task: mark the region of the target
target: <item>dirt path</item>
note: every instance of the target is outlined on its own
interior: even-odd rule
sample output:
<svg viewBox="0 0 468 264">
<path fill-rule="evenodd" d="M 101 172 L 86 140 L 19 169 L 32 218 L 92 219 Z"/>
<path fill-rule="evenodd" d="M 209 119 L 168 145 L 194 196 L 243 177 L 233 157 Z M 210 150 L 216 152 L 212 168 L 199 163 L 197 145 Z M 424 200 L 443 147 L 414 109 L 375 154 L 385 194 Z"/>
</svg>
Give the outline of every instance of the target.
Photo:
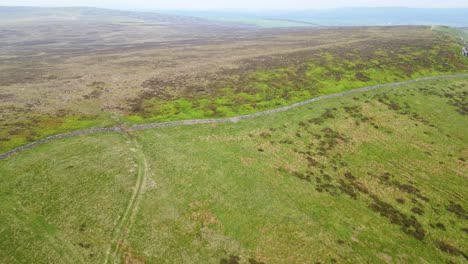
<svg viewBox="0 0 468 264">
<path fill-rule="evenodd" d="M 140 125 L 136 125 L 127 130 L 129 131 L 135 131 L 160 127 L 203 124 L 222 123 L 226 123 L 230 122 L 232 123 L 261 116 L 285 111 L 326 99 L 334 98 L 344 96 L 350 94 L 364 92 L 389 87 L 393 87 L 401 85 L 419 82 L 423 81 L 453 78 L 460 77 L 468 77 L 468 73 L 460 74 L 440 76 L 425 77 L 412 80 L 378 85 L 355 89 L 334 94 L 319 97 L 309 100 L 291 105 L 278 108 L 262 112 L 246 115 L 228 118 L 218 119 L 204 119 L 188 120 L 160 123 L 156 123 Z M 20 152 L 48 142 L 64 138 L 88 134 L 103 133 L 123 133 L 124 131 L 119 127 L 112 128 L 102 128 L 76 131 L 57 135 L 45 138 L 40 140 L 17 148 L 2 154 L 0 154 L 0 160 Z"/>
<path fill-rule="evenodd" d="M 106 252 L 104 262 L 105 264 L 109 262 L 121 262 L 116 260 L 118 260 L 122 254 L 123 248 L 126 244 L 126 240 L 136 217 L 146 181 L 148 168 L 147 161 L 141 145 L 133 135 L 130 135 L 133 145 L 136 150 L 136 155 L 138 166 L 138 171 L 136 184 L 135 184 L 133 193 L 129 201 L 126 209 L 123 215 L 119 219 L 118 223 L 115 227 L 112 234 L 112 240 Z"/>
</svg>

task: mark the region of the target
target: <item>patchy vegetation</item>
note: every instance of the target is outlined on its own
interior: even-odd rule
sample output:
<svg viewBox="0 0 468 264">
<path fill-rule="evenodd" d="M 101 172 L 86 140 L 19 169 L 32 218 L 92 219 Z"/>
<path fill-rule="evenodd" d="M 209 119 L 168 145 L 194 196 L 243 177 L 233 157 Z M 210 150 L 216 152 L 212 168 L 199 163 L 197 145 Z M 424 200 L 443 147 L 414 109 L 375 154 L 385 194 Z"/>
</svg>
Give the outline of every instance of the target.
<svg viewBox="0 0 468 264">
<path fill-rule="evenodd" d="M 186 84 L 184 80 L 166 82 L 160 78 L 150 79 L 143 83 L 146 91 L 130 103 L 131 111 L 151 120 L 166 121 L 174 119 L 220 117 L 240 115 L 273 108 L 305 100 L 322 95 L 378 84 L 400 81 L 425 76 L 446 74 L 452 72 L 462 72 L 467 70 L 468 62 L 458 54 L 458 46 L 454 40 L 445 38 L 441 35 L 426 36 L 423 29 L 413 29 L 417 39 L 413 39 L 405 34 L 388 39 L 369 40 L 324 48 L 311 51 L 304 51 L 245 60 L 240 68 L 233 70 L 224 70 L 221 75 L 215 74 L 203 83 Z M 183 90 L 174 94 L 173 90 Z M 340 32 L 344 34 L 353 34 L 348 32 Z"/>
<path fill-rule="evenodd" d="M 54 21 L 48 20 L 46 15 L 37 21 L 15 23 L 14 19 L 0 23 L 1 40 L 0 51 L 2 58 L 0 65 L 0 153 L 53 134 L 91 127 L 102 127 L 119 124 L 130 125 L 142 123 L 191 119 L 229 117 L 275 108 L 323 95 L 365 86 L 412 79 L 425 76 L 450 74 L 468 71 L 468 60 L 459 55 L 459 42 L 454 38 L 426 27 L 377 27 L 318 29 L 311 28 L 254 30 L 247 28 L 198 20 L 190 21 L 177 17 L 143 15 L 139 20 L 127 12 L 115 14 L 99 14 L 102 19 L 95 21 L 96 11 L 79 10 L 69 16 L 82 15 L 80 20 Z M 464 94 L 457 94 L 451 101 L 460 111 L 467 112 L 463 98 Z"/>
<path fill-rule="evenodd" d="M 428 81 L 325 100 L 289 111 L 240 122 L 178 127 L 166 127 L 129 134 L 79 136 L 48 143 L 0 161 L 0 263 L 96 263 L 105 259 L 120 260 L 124 263 L 342 263 L 417 262 L 462 263 L 467 261 L 466 161 L 467 157 L 467 77 L 449 80 Z M 125 11 L 107 16 L 98 10 L 78 9 L 71 17 L 81 16 L 59 24 L 47 18 L 19 23 L 10 17 L 0 22 L 0 153 L 52 134 L 87 128 L 185 119 L 227 117 L 256 112 L 354 88 L 427 76 L 467 72 L 468 60 L 459 55 L 459 43 L 448 28 L 405 27 L 272 30 L 251 30 L 176 17 L 143 15 L 139 18 Z"/>
<path fill-rule="evenodd" d="M 195 263 L 366 263 L 397 262 L 466 263 L 467 205 L 464 196 L 466 185 L 466 115 L 457 111 L 457 107 L 451 104 L 452 97 L 468 88 L 467 77 L 449 80 L 428 81 L 325 100 L 288 111 L 231 124 L 214 124 L 161 128 L 139 132 L 134 135 L 141 145 L 148 164 L 136 214 L 123 233 L 124 241 L 112 241 L 113 231 L 128 204 L 140 168 L 135 147 L 125 135 L 91 135 L 52 142 L 0 161 L 0 187 L 2 223 L 4 238 L 0 244 L 0 262 L 13 263 L 34 258 L 34 262 L 73 262 L 78 259 L 86 263 L 94 263 L 102 260 L 108 246 L 119 243 L 118 259 L 132 263 L 188 262 Z"/>
</svg>

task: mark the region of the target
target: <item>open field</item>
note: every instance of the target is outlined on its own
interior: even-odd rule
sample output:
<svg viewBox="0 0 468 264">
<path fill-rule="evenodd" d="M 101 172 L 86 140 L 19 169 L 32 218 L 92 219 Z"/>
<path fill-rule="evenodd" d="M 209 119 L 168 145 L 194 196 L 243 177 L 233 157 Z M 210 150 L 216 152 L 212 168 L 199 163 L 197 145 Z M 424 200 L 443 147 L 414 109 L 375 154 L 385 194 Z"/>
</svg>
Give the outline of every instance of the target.
<svg viewBox="0 0 468 264">
<path fill-rule="evenodd" d="M 26 11 L 0 16 L 0 148 L 0 152 L 55 134 L 86 128 L 199 118 L 217 118 L 246 114 L 287 105 L 319 96 L 371 85 L 413 79 L 418 77 L 468 72 L 468 60 L 460 56 L 460 43 L 453 37 L 426 27 L 384 27 L 262 29 L 176 16 L 93 9 L 66 9 L 52 17 L 48 8 L 38 11 L 33 9 L 34 19 Z"/>
<path fill-rule="evenodd" d="M 231 124 L 204 125 L 160 128 L 139 132 L 132 135 L 98 135 L 70 138 L 46 144 L 0 161 L 0 209 L 1 229 L 0 262 L 76 262 L 95 263 L 104 261 L 128 263 L 374 263 L 464 263 L 467 259 L 467 204 L 465 195 L 467 187 L 467 103 L 468 77 L 445 80 L 429 81 L 378 90 L 321 101 L 289 111 Z"/>
</svg>

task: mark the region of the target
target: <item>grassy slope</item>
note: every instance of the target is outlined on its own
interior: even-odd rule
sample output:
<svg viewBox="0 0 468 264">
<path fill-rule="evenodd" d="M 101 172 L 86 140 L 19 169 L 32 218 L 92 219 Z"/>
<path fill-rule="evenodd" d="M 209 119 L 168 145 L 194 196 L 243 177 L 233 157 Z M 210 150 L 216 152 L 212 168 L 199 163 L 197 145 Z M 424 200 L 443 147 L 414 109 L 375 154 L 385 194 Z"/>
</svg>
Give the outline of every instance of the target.
<svg viewBox="0 0 468 264">
<path fill-rule="evenodd" d="M 124 138 L 115 134 L 74 138 L 55 144 L 47 144 L 25 153 L 2 162 L 0 166 L 0 237 L 0 263 L 73 263 L 83 261 L 94 263 L 101 261 L 108 246 L 112 231 L 118 219 L 122 215 L 132 191 L 136 177 L 135 160 Z"/>
<path fill-rule="evenodd" d="M 392 261 L 441 263 L 450 260 L 460 264 L 465 260 L 461 252 L 467 252 L 466 173 L 467 143 L 466 93 L 468 89 L 468 78 L 426 82 L 323 101 L 286 112 L 233 124 L 172 127 L 143 131 L 137 135 L 148 161 L 148 175 L 136 220 L 129 232 L 128 241 L 122 245 L 126 260 L 143 260 L 150 263 L 236 263 L 237 257 L 244 262 L 262 261 L 266 263 L 350 262 L 355 263 Z M 87 258 L 91 252 L 98 255 L 105 242 L 109 243 L 109 227 L 96 219 L 118 219 L 130 194 L 119 195 L 115 188 L 131 187 L 134 176 L 123 173 L 136 162 L 126 155 L 120 157 L 125 140 L 116 136 L 92 136 L 53 142 L 0 162 L 0 185 L 2 204 L 2 237 L 0 261 L 32 258 L 34 249 L 38 263 L 57 257 L 43 235 L 42 227 L 55 231 L 50 233 L 53 240 L 69 238 L 68 243 L 55 245 L 61 252 L 81 241 L 90 247 L 78 249 L 86 261 L 93 262 L 94 258 Z M 114 175 L 123 175 L 122 184 L 109 188 Z M 80 233 L 81 219 L 86 219 L 91 233 Z M 28 216 L 36 221 L 13 221 L 15 214 Z M 15 244 L 30 245 L 22 250 L 15 251 Z M 70 171 L 66 167 L 80 163 L 84 165 Z M 64 207 L 61 199 L 65 199 L 72 205 Z M 120 208 L 110 212 L 107 208 Z M 104 224 L 105 230 L 98 233 Z"/>
<path fill-rule="evenodd" d="M 265 117 L 233 125 L 178 127 L 143 132 L 140 137 L 148 155 L 153 161 L 151 165 L 159 190 L 145 195 L 131 242 L 135 253 L 154 263 L 195 260 L 200 263 L 216 262 L 231 255 L 254 259 L 268 263 L 279 263 L 321 261 L 326 263 L 334 261 L 357 263 L 383 261 L 390 258 L 400 262 L 426 261 L 436 263 L 449 259 L 462 262 L 463 258 L 447 255 L 437 249 L 445 243 L 467 252 L 466 237 L 466 211 L 460 212 L 460 217 L 446 210 L 452 202 L 466 209 L 466 165 L 467 119 L 446 102 L 445 93 L 457 95 L 465 104 L 468 79 L 451 83 L 446 81 L 413 85 L 322 102 L 285 113 Z M 421 216 L 412 211 L 414 207 L 424 211 Z M 385 180 L 386 172 L 391 176 Z M 346 173 L 353 174 L 346 179 Z"/>
</svg>

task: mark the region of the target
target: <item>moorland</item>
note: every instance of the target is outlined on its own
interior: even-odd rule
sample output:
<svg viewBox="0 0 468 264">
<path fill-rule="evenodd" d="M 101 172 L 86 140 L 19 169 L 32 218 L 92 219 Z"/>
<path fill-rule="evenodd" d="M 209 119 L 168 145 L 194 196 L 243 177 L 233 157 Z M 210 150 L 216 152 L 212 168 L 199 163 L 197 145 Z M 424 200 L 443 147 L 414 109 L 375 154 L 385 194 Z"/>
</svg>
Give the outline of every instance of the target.
<svg viewBox="0 0 468 264">
<path fill-rule="evenodd" d="M 200 19 L 148 13 L 137 13 L 86 8 L 80 9 L 29 9 L 17 11 L 4 7 L 0 22 L 0 111 L 0 151 L 3 152 L 50 135 L 91 127 L 102 127 L 198 118 L 219 118 L 251 113 L 286 105 L 323 95 L 371 85 L 413 79 L 419 77 L 467 72 L 468 61 L 460 55 L 461 44 L 457 36 L 429 27 L 380 27 L 263 29 L 211 22 Z"/>
<path fill-rule="evenodd" d="M 0 160 L 0 263 L 418 263 L 464 263 L 468 260 L 467 166 L 467 108 L 468 77 L 463 76 L 421 81 L 329 98 L 289 110 L 237 122 L 161 127 L 139 131 L 128 129 L 134 125 L 179 120 L 224 118 L 254 113 L 352 89 L 425 77 L 468 73 L 468 59 L 460 54 L 465 29 L 436 26 L 336 27 L 311 26 L 262 28 L 244 24 L 165 14 L 85 8 L 0 8 L 0 153 L 51 135 L 88 128 L 119 127 L 122 133 L 98 133 L 54 140 Z"/>
<path fill-rule="evenodd" d="M 466 262 L 467 238 L 466 168 L 467 146 L 466 90 L 468 79 L 464 78 L 429 81 L 378 90 L 321 101 L 288 111 L 231 124 L 213 124 L 152 129 L 128 134 L 100 134 L 69 138 L 45 144 L 0 161 L 0 222 L 1 226 L 0 261 L 7 263 L 248 263 L 415 263 L 462 263 Z"/>
</svg>

